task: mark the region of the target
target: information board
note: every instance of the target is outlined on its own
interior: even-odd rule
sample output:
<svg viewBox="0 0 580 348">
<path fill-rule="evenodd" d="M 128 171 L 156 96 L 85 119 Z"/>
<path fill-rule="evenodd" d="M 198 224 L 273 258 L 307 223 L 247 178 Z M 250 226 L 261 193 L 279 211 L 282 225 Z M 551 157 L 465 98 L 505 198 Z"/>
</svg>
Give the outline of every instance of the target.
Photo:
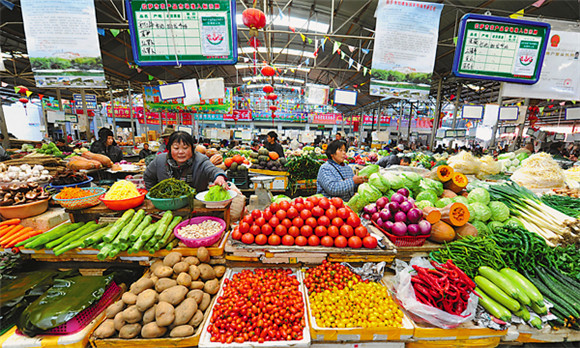
<svg viewBox="0 0 580 348">
<path fill-rule="evenodd" d="M 474 14 L 466 14 L 461 21 L 453 67 L 453 73 L 459 77 L 484 79 L 520 83 L 535 84 L 539 79 L 550 30 L 550 24 L 546 23 L 491 16 L 486 16 Z"/>
<path fill-rule="evenodd" d="M 85 94 L 85 100 L 87 107 L 88 110 L 97 110 L 97 96 L 93 94 Z M 81 109 L 83 108 L 82 103 L 82 95 L 80 94 L 73 94 L 74 105 L 76 109 Z"/>
<path fill-rule="evenodd" d="M 484 106 L 482 105 L 463 105 L 461 118 L 466 119 L 472 119 L 479 120 L 483 119 L 484 110 Z"/>
<path fill-rule="evenodd" d="M 209 0 L 205 1 L 197 0 L 126 0 L 126 5 L 129 16 L 129 22 L 134 60 L 137 64 L 144 66 L 179 65 L 235 64 L 237 60 L 237 30 L 235 16 L 236 11 L 235 0 Z"/>
</svg>

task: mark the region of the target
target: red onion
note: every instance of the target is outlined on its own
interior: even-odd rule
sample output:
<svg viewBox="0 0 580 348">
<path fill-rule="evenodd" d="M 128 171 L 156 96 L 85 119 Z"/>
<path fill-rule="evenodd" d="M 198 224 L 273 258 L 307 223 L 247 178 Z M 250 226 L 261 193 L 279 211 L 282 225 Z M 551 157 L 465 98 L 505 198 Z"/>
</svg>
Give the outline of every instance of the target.
<svg viewBox="0 0 580 348">
<path fill-rule="evenodd" d="M 377 206 L 374 204 L 369 204 L 365 206 L 363 210 L 364 210 L 364 212 L 371 215 L 377 212 Z"/>
<path fill-rule="evenodd" d="M 413 207 L 413 204 L 407 201 L 404 201 L 399 205 L 401 210 L 402 211 L 406 213 L 410 211 Z"/>
<path fill-rule="evenodd" d="M 397 190 L 397 193 L 403 195 L 405 197 L 409 197 L 409 193 L 410 194 L 408 189 L 406 188 L 399 188 L 401 189 Z"/>
<path fill-rule="evenodd" d="M 407 214 L 407 218 L 409 221 L 410 222 L 415 224 L 419 222 L 422 219 L 423 213 L 420 209 L 416 208 L 413 208 L 409 210 Z"/>
<path fill-rule="evenodd" d="M 376 202 L 376 206 L 378 210 L 382 209 L 389 203 L 389 199 L 386 197 L 380 197 Z"/>
<path fill-rule="evenodd" d="M 383 224 L 383 229 L 387 231 L 388 232 L 390 232 L 394 224 L 392 221 L 385 221 Z"/>
<path fill-rule="evenodd" d="M 407 233 L 412 236 L 415 236 L 419 234 L 420 233 L 420 229 L 418 225 L 416 224 L 411 224 L 407 225 Z"/>
<path fill-rule="evenodd" d="M 383 221 L 387 221 L 392 220 L 392 216 L 391 212 L 387 209 L 384 209 L 380 211 L 380 217 Z"/>
<path fill-rule="evenodd" d="M 363 218 L 367 220 L 371 220 L 371 215 L 367 213 L 363 213 L 362 215 L 362 219 Z"/>
<path fill-rule="evenodd" d="M 398 203 L 392 201 L 386 205 L 387 209 L 393 214 L 394 214 L 399 211 L 400 208 Z"/>
<path fill-rule="evenodd" d="M 394 202 L 399 204 L 405 201 L 405 196 L 399 193 L 394 193 L 391 197 L 391 202 Z"/>
<path fill-rule="evenodd" d="M 407 220 L 407 216 L 404 212 L 400 211 L 394 215 L 394 218 L 395 222 L 401 222 L 405 223 Z"/>
<path fill-rule="evenodd" d="M 431 225 L 427 220 L 423 220 L 418 223 L 418 224 L 420 232 L 423 235 L 429 235 L 431 231 L 432 226 Z"/>
<path fill-rule="evenodd" d="M 375 212 L 375 213 L 371 215 L 371 220 L 376 222 L 379 218 L 380 216 L 378 212 Z"/>
<path fill-rule="evenodd" d="M 397 236 L 404 236 L 407 232 L 407 226 L 405 223 L 401 222 L 395 222 L 392 227 L 391 229 L 391 233 Z"/>
</svg>

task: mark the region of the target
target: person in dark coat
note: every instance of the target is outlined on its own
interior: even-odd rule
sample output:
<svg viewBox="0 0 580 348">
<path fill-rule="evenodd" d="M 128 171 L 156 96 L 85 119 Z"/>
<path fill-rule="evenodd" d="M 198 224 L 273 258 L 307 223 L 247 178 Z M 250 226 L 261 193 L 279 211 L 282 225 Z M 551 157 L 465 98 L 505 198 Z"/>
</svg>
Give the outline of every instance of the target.
<svg viewBox="0 0 580 348">
<path fill-rule="evenodd" d="M 97 154 L 101 154 L 107 156 L 111 161 L 116 162 L 120 162 L 123 158 L 123 153 L 121 149 L 114 140 L 114 134 L 110 129 L 102 127 L 98 132 L 98 140 L 93 143 L 90 148 L 90 151 Z"/>
<path fill-rule="evenodd" d="M 284 158 L 284 151 L 281 145 L 278 141 L 278 137 L 276 132 L 272 131 L 270 131 L 267 135 L 267 141 L 264 145 L 264 146 L 268 151 L 272 152 L 276 152 L 279 156 L 280 158 Z"/>
<path fill-rule="evenodd" d="M 151 155 L 152 153 L 153 152 L 149 149 L 149 145 L 148 143 L 144 143 L 143 145 L 143 149 L 139 152 L 139 158 L 142 159 L 143 159 Z"/>
</svg>

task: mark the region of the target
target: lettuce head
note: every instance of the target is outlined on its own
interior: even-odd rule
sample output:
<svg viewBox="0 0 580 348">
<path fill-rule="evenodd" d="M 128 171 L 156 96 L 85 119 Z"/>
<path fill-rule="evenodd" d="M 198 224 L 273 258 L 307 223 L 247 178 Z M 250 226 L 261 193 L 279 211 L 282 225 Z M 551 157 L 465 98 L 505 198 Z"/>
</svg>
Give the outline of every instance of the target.
<svg viewBox="0 0 580 348">
<path fill-rule="evenodd" d="M 438 199 L 437 194 L 432 190 L 424 190 L 419 193 L 415 198 L 416 201 L 428 201 L 432 203 L 432 207 Z"/>
<path fill-rule="evenodd" d="M 489 207 L 491 211 L 491 219 L 494 221 L 504 222 L 504 221 L 508 220 L 510 215 L 510 211 L 506 204 L 503 203 L 498 201 L 492 201 L 489 203 Z"/>
<path fill-rule="evenodd" d="M 435 204 L 436 207 L 438 208 L 442 208 L 452 203 L 452 200 L 449 198 L 445 197 L 438 200 Z"/>
<path fill-rule="evenodd" d="M 378 189 L 381 193 L 385 193 L 390 189 L 389 182 L 379 173 L 373 173 L 372 175 L 371 173 L 369 180 L 369 184 Z"/>
<path fill-rule="evenodd" d="M 420 189 L 425 190 L 431 190 L 435 192 L 437 196 L 440 196 L 443 192 L 444 188 L 443 185 L 444 184 L 439 181 L 427 178 L 422 178 L 419 184 Z"/>
<path fill-rule="evenodd" d="M 473 208 L 473 212 L 475 215 L 475 219 L 483 222 L 487 222 L 491 217 L 491 211 L 488 206 L 483 204 L 479 202 L 473 202 L 475 203 L 470 203 L 472 210 Z"/>
<path fill-rule="evenodd" d="M 469 193 L 467 198 L 469 203 L 473 203 L 477 202 L 481 203 L 485 205 L 488 205 L 490 201 L 490 196 L 488 191 L 482 188 L 475 188 Z"/>
<path fill-rule="evenodd" d="M 434 207 L 434 205 L 431 201 L 425 200 L 421 200 L 423 201 L 418 201 L 415 203 L 418 209 L 423 209 L 427 207 Z"/>
<path fill-rule="evenodd" d="M 483 235 L 487 235 L 490 233 L 489 229 L 486 224 L 481 221 L 477 220 L 474 221 L 470 223 L 477 229 L 478 233 L 478 235 L 485 236 Z"/>
</svg>

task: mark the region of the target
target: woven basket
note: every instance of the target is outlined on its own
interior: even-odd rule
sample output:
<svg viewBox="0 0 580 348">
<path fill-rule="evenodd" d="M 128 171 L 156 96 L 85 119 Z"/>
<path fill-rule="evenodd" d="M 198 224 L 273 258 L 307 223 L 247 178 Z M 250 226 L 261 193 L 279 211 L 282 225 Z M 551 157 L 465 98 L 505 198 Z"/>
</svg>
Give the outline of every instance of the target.
<svg viewBox="0 0 580 348">
<path fill-rule="evenodd" d="M 95 206 L 99 204 L 100 202 L 98 198 L 101 195 L 106 192 L 106 189 L 98 187 L 91 187 L 89 188 L 83 188 L 81 189 L 88 192 L 92 194 L 89 196 L 79 198 L 67 199 L 60 199 L 55 196 L 59 195 L 57 194 L 53 196 L 53 200 L 58 203 L 64 208 L 70 210 L 74 210 L 83 209 Z"/>
</svg>

